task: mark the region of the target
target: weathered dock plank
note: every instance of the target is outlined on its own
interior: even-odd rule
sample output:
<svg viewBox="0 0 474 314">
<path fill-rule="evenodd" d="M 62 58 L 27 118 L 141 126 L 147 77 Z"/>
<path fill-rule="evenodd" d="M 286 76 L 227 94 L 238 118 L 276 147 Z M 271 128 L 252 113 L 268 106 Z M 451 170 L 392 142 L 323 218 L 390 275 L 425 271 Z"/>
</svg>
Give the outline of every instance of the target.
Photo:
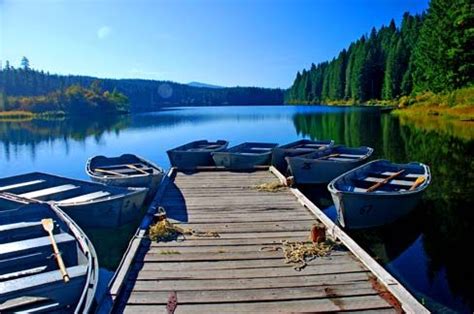
<svg viewBox="0 0 474 314">
<path fill-rule="evenodd" d="M 397 286 L 398 302 L 390 299 L 384 285 L 390 290 L 390 285 L 399 284 L 388 274 L 373 266 L 374 261 L 339 229 L 334 238 L 341 239 L 344 245 L 327 257 L 315 258 L 301 271 L 295 270 L 291 264 L 285 264 L 282 249 L 282 241 L 308 241 L 310 227 L 318 220 L 334 229 L 333 225 L 320 216 L 316 206 L 303 197 L 296 189 L 284 188 L 274 192 L 256 190 L 257 185 L 283 180 L 278 173 L 262 170 L 249 173 L 205 170 L 189 174 L 177 172 L 173 169 L 163 184 L 147 216 L 139 229 L 110 286 L 110 300 L 114 302 L 113 311 L 131 313 L 165 312 L 170 292 L 176 292 L 178 303 L 175 313 L 282 312 L 366 311 L 389 312 L 400 311 L 400 307 L 409 312 L 427 312 L 402 286 Z M 167 242 L 153 242 L 146 238 L 146 230 L 157 205 L 164 207 L 170 220 L 182 227 L 204 232 L 217 232 L 219 237 L 202 237 L 187 234 L 183 239 Z"/>
</svg>

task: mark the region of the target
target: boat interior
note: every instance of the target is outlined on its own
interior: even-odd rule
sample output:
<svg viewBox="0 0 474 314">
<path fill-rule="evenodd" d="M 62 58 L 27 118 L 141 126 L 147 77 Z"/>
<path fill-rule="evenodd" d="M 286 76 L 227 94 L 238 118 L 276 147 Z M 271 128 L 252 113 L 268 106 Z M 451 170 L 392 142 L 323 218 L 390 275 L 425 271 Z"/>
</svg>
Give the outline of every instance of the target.
<svg viewBox="0 0 474 314">
<path fill-rule="evenodd" d="M 127 154 L 119 157 L 110 157 L 98 156 L 91 159 L 89 167 L 92 172 L 97 176 L 109 176 L 124 177 L 140 175 L 146 175 L 157 174 L 163 171 L 150 164 L 145 162 L 136 156 Z"/>
<path fill-rule="evenodd" d="M 193 152 L 204 151 L 212 151 L 220 148 L 227 145 L 228 143 L 229 142 L 223 140 L 219 140 L 214 142 L 210 142 L 205 140 L 200 140 L 202 141 L 198 141 L 192 142 L 176 148 L 173 150 L 184 151 L 189 151 Z"/>
<path fill-rule="evenodd" d="M 302 158 L 306 158 L 318 160 L 324 160 L 344 162 L 350 162 L 357 161 L 361 159 L 365 158 L 371 153 L 372 149 L 365 147 L 353 148 L 342 146 L 335 146 L 332 147 L 304 155 L 300 156 Z"/>
<path fill-rule="evenodd" d="M 417 179 L 422 178 L 426 179 L 427 174 L 424 167 L 419 164 L 414 163 L 410 164 L 398 165 L 383 161 L 369 164 L 343 177 L 335 182 L 335 188 L 342 191 L 355 192 L 371 192 L 367 190 L 378 183 L 384 183 L 373 192 L 401 192 L 409 190 L 415 183 Z M 420 189 L 425 183 L 418 185 L 417 189 Z M 394 178 L 385 182 L 385 181 L 392 176 Z"/>
<path fill-rule="evenodd" d="M 281 146 L 279 147 L 283 149 L 294 150 L 315 150 L 329 147 L 333 142 L 329 140 L 314 141 L 310 140 L 301 140 Z"/>
<path fill-rule="evenodd" d="M 70 179 L 38 172 L 35 172 L 22 175 L 0 179 L 0 192 L 7 192 L 23 198 L 32 199 L 43 201 L 54 201 L 61 205 L 65 205 L 103 200 L 112 196 L 123 195 L 129 191 L 124 188 L 107 186 L 100 184 Z"/>
<path fill-rule="evenodd" d="M 243 143 L 228 149 L 226 152 L 244 154 L 249 155 L 270 154 L 274 148 L 278 146 L 278 144 L 272 143 Z"/>
<path fill-rule="evenodd" d="M 23 204 L 0 195 L 0 312 L 39 311 L 58 311 L 69 305 L 76 305 L 84 290 L 88 275 L 89 261 L 79 243 L 67 224 L 51 209 L 50 205 L 42 203 Z M 53 234 L 70 279 L 69 283 L 65 283 L 59 270 L 48 233 L 43 227 L 42 219 L 52 218 L 54 225 Z"/>
</svg>

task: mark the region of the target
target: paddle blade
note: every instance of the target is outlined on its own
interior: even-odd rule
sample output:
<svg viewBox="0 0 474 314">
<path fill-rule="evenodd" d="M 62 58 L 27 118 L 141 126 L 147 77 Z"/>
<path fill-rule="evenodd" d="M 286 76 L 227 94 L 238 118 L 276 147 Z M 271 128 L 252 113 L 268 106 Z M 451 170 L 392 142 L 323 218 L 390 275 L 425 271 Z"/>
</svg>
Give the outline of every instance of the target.
<svg viewBox="0 0 474 314">
<path fill-rule="evenodd" d="M 52 232 L 54 228 L 54 224 L 52 219 L 50 218 L 46 219 L 42 219 L 41 222 L 43 227 L 45 231 L 50 232 Z"/>
<path fill-rule="evenodd" d="M 422 177 L 418 177 L 414 183 L 410 188 L 409 191 L 410 189 L 410 191 L 415 189 L 420 185 L 426 180 L 424 176 L 420 176 Z"/>
</svg>

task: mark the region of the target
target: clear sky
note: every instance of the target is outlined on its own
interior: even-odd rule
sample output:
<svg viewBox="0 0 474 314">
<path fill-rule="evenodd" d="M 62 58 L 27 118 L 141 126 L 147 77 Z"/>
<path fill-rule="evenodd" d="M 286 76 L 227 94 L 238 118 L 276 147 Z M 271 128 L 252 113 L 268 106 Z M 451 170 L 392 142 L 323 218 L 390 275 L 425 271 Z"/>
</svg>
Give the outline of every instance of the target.
<svg viewBox="0 0 474 314">
<path fill-rule="evenodd" d="M 209 0 L 28 0 L 0 0 L 0 60 L 9 60 L 12 65 L 18 66 L 22 56 L 27 56 L 34 68 L 48 70 L 52 73 L 86 75 L 115 78 L 139 78 L 176 81 L 183 83 L 195 81 L 227 86 L 289 87 L 297 71 L 316 63 L 330 59 L 364 33 L 368 33 L 373 26 L 387 25 L 393 17 L 398 25 L 404 12 L 420 13 L 427 8 L 429 0 Z"/>
</svg>

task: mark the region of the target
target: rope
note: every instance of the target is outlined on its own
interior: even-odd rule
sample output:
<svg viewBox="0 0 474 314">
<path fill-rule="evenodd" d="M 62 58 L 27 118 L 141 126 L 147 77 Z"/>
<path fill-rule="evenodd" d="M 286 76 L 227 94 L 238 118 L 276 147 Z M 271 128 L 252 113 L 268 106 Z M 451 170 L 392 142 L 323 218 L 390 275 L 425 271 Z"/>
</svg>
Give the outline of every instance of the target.
<svg viewBox="0 0 474 314">
<path fill-rule="evenodd" d="M 324 242 L 318 243 L 314 243 L 310 241 L 302 242 L 304 241 L 291 241 L 281 240 L 281 246 L 269 246 L 263 247 L 259 250 L 266 252 L 277 251 L 283 251 L 284 256 L 285 260 L 285 264 L 293 264 L 293 268 L 298 271 L 300 271 L 307 266 L 307 262 L 308 262 L 318 257 L 325 257 L 329 255 L 337 244 L 330 240 Z"/>
</svg>

